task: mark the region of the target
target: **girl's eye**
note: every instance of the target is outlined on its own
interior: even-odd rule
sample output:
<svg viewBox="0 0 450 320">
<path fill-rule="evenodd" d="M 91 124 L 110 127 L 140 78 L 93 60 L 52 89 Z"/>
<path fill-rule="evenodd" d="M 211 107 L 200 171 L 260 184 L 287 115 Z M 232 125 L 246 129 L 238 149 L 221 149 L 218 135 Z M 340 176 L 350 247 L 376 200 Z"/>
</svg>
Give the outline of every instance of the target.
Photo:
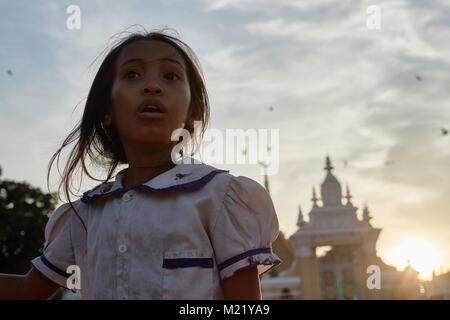
<svg viewBox="0 0 450 320">
<path fill-rule="evenodd" d="M 140 75 L 140 74 L 132 70 L 130 70 L 125 73 L 124 78 L 131 79 L 135 79 L 141 76 Z"/>
<path fill-rule="evenodd" d="M 169 73 L 168 73 L 165 75 L 167 79 L 172 80 L 181 80 L 181 77 L 176 74 L 172 72 L 171 72 Z"/>
</svg>

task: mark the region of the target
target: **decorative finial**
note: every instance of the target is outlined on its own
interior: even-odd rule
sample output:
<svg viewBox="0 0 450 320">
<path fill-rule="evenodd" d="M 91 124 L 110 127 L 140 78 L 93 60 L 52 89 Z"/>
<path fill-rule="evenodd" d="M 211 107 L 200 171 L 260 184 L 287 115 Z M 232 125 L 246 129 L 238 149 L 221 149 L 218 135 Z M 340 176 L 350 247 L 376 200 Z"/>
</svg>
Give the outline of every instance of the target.
<svg viewBox="0 0 450 320">
<path fill-rule="evenodd" d="M 306 223 L 304 219 L 303 214 L 301 208 L 301 207 L 299 204 L 298 211 L 298 215 L 297 226 L 300 227 L 304 226 Z"/>
<path fill-rule="evenodd" d="M 268 193 L 270 194 L 269 181 L 267 173 L 267 167 L 270 165 L 266 162 L 259 161 L 258 163 L 264 168 L 264 186 Z"/>
<path fill-rule="evenodd" d="M 352 205 L 351 200 L 352 196 L 351 196 L 348 184 L 346 184 L 346 194 L 345 198 L 347 201 L 346 205 Z"/>
<path fill-rule="evenodd" d="M 363 212 L 363 221 L 369 222 L 372 218 L 370 215 L 370 212 L 368 208 L 367 201 L 364 205 Z"/>
<path fill-rule="evenodd" d="M 264 177 L 264 186 L 268 193 L 270 194 L 269 181 L 267 174 L 265 174 Z"/>
<path fill-rule="evenodd" d="M 313 203 L 313 207 L 318 207 L 317 200 L 318 202 L 318 198 L 316 196 L 315 187 L 313 187 L 313 189 L 312 193 L 313 193 L 311 201 L 312 199 Z"/>
<path fill-rule="evenodd" d="M 411 260 L 409 259 L 407 259 L 407 267 L 405 268 L 409 269 L 412 269 Z"/>
<path fill-rule="evenodd" d="M 324 169 L 329 173 L 331 173 L 331 170 L 335 169 L 334 168 L 331 163 L 330 157 L 327 154 L 326 159 L 326 167 Z"/>
</svg>

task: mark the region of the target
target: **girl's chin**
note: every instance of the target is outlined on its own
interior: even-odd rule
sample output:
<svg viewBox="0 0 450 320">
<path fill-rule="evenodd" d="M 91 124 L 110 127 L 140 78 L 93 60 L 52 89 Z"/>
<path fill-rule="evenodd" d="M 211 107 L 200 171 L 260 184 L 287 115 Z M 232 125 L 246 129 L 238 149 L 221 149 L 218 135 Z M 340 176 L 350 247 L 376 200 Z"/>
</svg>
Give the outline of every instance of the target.
<svg viewBox="0 0 450 320">
<path fill-rule="evenodd" d="M 162 145 L 164 144 L 175 143 L 170 140 L 170 134 L 157 132 L 146 132 L 136 136 L 132 139 L 136 142 L 146 144 L 160 144 Z"/>
</svg>

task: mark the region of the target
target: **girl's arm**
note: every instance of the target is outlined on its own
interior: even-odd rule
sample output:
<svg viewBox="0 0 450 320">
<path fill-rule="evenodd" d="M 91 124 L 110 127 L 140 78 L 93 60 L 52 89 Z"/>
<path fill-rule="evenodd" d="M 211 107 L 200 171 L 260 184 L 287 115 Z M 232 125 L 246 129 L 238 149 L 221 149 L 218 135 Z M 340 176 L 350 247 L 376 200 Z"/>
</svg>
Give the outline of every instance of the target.
<svg viewBox="0 0 450 320">
<path fill-rule="evenodd" d="M 31 299 L 35 300 L 40 299 L 47 299 L 53 295 L 59 287 L 59 285 L 51 281 L 34 268 L 32 268 L 26 275 L 22 275 L 0 274 L 0 300 L 18 300 Z"/>
<path fill-rule="evenodd" d="M 231 277 L 227 278 L 223 281 L 224 297 L 227 300 L 261 300 L 261 293 L 259 277 L 257 267 L 249 267 L 238 271 Z"/>
</svg>

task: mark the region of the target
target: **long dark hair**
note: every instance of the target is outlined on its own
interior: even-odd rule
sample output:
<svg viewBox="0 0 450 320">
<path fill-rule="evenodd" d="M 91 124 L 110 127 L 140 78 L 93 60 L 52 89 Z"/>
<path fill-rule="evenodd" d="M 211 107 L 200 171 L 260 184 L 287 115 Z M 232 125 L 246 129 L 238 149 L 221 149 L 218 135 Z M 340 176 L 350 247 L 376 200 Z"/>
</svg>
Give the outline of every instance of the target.
<svg viewBox="0 0 450 320">
<path fill-rule="evenodd" d="M 111 96 L 111 91 L 116 71 L 115 63 L 123 48 L 136 41 L 149 40 L 157 40 L 167 43 L 175 48 L 186 62 L 187 73 L 191 94 L 191 102 L 188 113 L 185 129 L 188 131 L 196 144 L 196 138 L 194 134 L 194 121 L 201 121 L 202 125 L 200 137 L 204 134 L 209 121 L 209 102 L 206 87 L 198 59 L 192 49 L 185 43 L 176 37 L 168 34 L 164 30 L 147 32 L 132 32 L 125 37 L 121 36 L 113 45 L 102 62 L 90 88 L 81 120 L 67 136 L 58 150 L 54 153 L 49 162 L 47 176 L 47 185 L 49 189 L 50 172 L 55 161 L 59 172 L 59 161 L 62 150 L 75 141 L 64 168 L 58 188 L 58 199 L 63 200 L 60 195 L 63 188 L 66 199 L 75 211 L 70 198 L 70 194 L 76 195 L 72 189 L 73 175 L 81 165 L 81 181 L 84 173 L 93 180 L 104 183 L 111 179 L 118 165 L 128 163 L 124 150 L 117 131 L 114 125 L 106 126 L 102 124 L 105 115 L 109 113 L 112 105 Z M 106 170 L 107 174 L 105 179 L 97 179 L 89 172 L 86 160 L 88 159 L 94 164 Z"/>
</svg>

